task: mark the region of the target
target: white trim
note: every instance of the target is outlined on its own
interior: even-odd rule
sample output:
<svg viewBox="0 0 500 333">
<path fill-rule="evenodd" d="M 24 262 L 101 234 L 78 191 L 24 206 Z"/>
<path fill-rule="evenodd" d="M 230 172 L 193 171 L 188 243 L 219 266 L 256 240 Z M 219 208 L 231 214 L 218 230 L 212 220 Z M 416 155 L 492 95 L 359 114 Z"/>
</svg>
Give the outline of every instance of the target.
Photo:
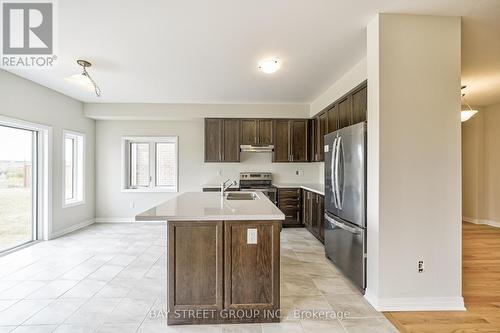
<svg viewBox="0 0 500 333">
<path fill-rule="evenodd" d="M 53 127 L 5 116 L 0 115 L 0 125 L 15 127 L 38 132 L 38 165 L 37 176 L 38 208 L 37 213 L 38 233 L 37 238 L 44 240 L 50 239 L 52 228 L 52 199 L 53 193 L 52 182 L 53 166 L 52 168 L 53 145 L 52 146 L 53 139 L 52 128 Z"/>
<path fill-rule="evenodd" d="M 86 166 L 86 133 L 63 129 L 62 132 L 62 183 L 62 209 L 86 204 L 85 184 L 86 182 L 85 176 Z M 66 161 L 65 144 L 66 137 L 70 137 L 76 140 L 75 144 L 78 149 L 74 152 L 77 156 L 77 162 L 74 166 L 75 170 L 77 170 L 76 178 L 74 188 L 76 198 L 71 199 L 65 199 L 66 194 L 65 190 L 66 172 L 65 159 Z"/>
<path fill-rule="evenodd" d="M 386 311 L 465 311 L 465 309 L 463 297 L 419 297 L 397 298 L 379 298 L 371 294 L 367 291 L 364 297 L 376 310 L 381 312 Z"/>
<path fill-rule="evenodd" d="M 486 225 L 498 228 L 500 228 L 500 222 L 491 220 L 480 219 L 476 219 L 465 217 L 464 217 L 461 219 L 465 222 L 482 225 Z"/>
<path fill-rule="evenodd" d="M 133 218 L 132 218 L 110 217 L 112 218 L 95 218 L 95 222 L 98 223 L 164 223 L 166 222 L 160 221 L 137 221 Z"/>
<path fill-rule="evenodd" d="M 86 227 L 95 223 L 95 219 L 92 219 L 67 227 L 55 232 L 52 234 L 50 239 L 54 239 L 82 228 Z"/>
</svg>

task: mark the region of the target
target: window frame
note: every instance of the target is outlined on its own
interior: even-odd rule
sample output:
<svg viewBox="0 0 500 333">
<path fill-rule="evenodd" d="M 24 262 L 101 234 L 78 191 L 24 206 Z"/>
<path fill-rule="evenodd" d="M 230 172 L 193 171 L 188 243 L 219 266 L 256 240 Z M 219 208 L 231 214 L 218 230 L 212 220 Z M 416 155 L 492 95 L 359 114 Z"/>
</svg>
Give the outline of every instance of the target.
<svg viewBox="0 0 500 333">
<path fill-rule="evenodd" d="M 69 130 L 63 130 L 62 141 L 62 207 L 65 208 L 77 206 L 85 204 L 85 190 L 86 148 L 86 137 L 85 133 Z M 70 199 L 66 199 L 66 139 L 73 139 L 73 167 L 72 171 L 73 175 L 73 197 Z"/>
<path fill-rule="evenodd" d="M 177 193 L 179 188 L 179 149 L 178 136 L 170 135 L 163 135 L 161 136 L 122 136 L 121 144 L 122 146 L 122 171 L 121 192 L 131 192 L 146 193 L 150 192 L 157 193 Z M 149 143 L 149 171 L 150 179 L 149 186 L 137 187 L 135 188 L 130 186 L 131 180 L 130 169 L 131 171 L 131 161 L 130 144 L 133 143 Z M 156 147 L 157 143 L 173 143 L 175 148 L 175 165 L 174 186 L 157 186 L 157 160 Z"/>
</svg>

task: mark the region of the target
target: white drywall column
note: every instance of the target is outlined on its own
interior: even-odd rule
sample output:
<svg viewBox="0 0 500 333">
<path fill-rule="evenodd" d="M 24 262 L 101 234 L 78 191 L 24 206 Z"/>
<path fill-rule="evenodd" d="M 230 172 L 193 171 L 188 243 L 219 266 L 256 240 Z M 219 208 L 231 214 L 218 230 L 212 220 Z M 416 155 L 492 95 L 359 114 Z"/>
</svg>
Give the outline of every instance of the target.
<svg viewBox="0 0 500 333">
<path fill-rule="evenodd" d="M 463 309 L 463 300 L 461 296 L 461 162 L 460 107 L 461 26 L 460 18 L 431 16 L 387 14 L 379 14 L 368 27 L 367 43 L 368 103 L 368 275 L 366 298 L 379 310 L 440 310 Z M 417 263 L 421 259 L 426 264 L 424 273 L 417 273 Z"/>
</svg>

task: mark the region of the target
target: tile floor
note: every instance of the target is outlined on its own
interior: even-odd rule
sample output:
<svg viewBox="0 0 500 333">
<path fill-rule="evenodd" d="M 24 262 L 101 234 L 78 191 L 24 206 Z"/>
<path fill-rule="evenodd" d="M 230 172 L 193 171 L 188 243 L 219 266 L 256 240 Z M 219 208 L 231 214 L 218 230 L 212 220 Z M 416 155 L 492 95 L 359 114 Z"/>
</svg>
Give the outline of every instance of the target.
<svg viewBox="0 0 500 333">
<path fill-rule="evenodd" d="M 164 224 L 136 223 L 130 224 L 96 224 L 49 242 L 42 242 L 0 258 L 0 332 L 30 333 L 61 332 L 181 332 L 226 333 L 230 332 L 267 333 L 283 332 L 290 333 L 321 333 L 398 332 L 381 314 L 374 310 L 324 256 L 322 245 L 304 229 L 284 229 L 282 233 L 282 311 L 286 317 L 280 323 L 264 324 L 184 326 L 167 326 L 161 315 L 165 312 L 166 288 L 166 229 Z M 347 316 L 341 320 L 334 318 L 313 318 L 311 310 L 331 316 L 339 313 Z"/>
</svg>

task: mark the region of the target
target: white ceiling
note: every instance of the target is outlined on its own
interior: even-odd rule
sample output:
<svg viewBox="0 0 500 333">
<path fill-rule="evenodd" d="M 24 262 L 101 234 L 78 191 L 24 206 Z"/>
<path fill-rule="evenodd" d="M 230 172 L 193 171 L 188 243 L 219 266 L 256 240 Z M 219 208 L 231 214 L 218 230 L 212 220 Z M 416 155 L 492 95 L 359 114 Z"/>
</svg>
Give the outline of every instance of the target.
<svg viewBox="0 0 500 333">
<path fill-rule="evenodd" d="M 45 70 L 12 70 L 12 72 L 82 101 L 89 102 L 224 103 L 309 103 L 366 55 L 365 27 L 377 12 L 453 15 L 463 16 L 463 80 L 469 85 L 467 98 L 471 104 L 484 105 L 500 101 L 500 0 L 261 0 L 245 1 L 223 0 L 151 0 L 147 1 L 113 0 L 59 0 L 58 5 L 58 67 Z M 82 58 L 94 63 L 89 71 L 101 87 L 103 94 L 101 98 L 66 82 L 64 78 L 79 72 L 76 60 Z M 257 71 L 257 61 L 268 56 L 279 56 L 283 62 L 282 69 L 272 76 Z"/>
</svg>

